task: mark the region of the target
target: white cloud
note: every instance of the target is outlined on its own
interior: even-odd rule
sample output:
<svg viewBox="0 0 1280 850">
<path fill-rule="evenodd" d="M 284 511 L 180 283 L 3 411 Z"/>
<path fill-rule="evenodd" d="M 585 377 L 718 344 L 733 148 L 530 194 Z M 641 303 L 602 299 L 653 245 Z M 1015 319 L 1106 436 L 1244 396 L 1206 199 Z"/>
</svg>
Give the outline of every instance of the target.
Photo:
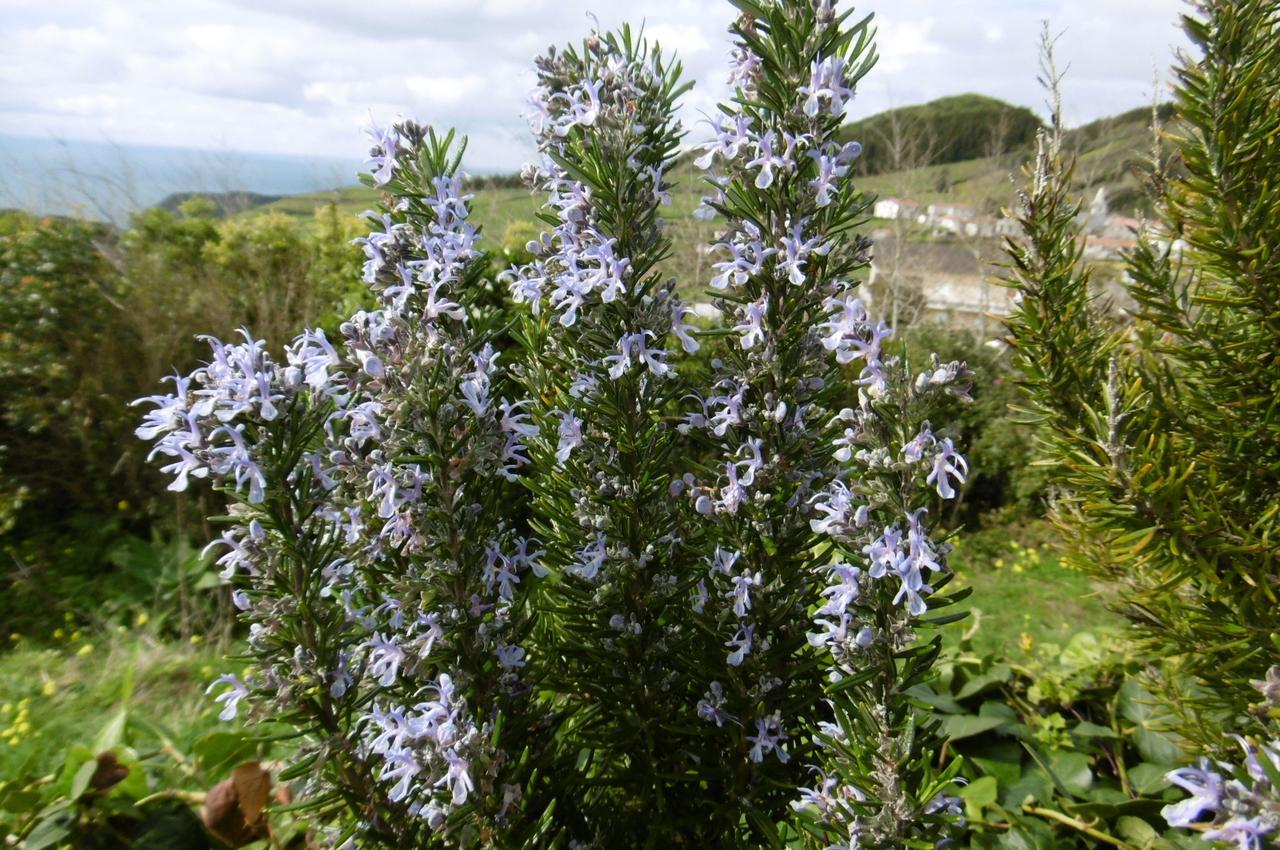
<svg viewBox="0 0 1280 850">
<path fill-rule="evenodd" d="M 697 86 L 686 98 L 683 115 L 689 126 L 726 94 L 724 82 L 731 5 L 720 0 L 403 0 L 391 6 L 354 0 L 109 0 L 0 0 L 0 132 L 184 146 L 362 157 L 364 143 L 359 131 L 371 114 L 383 122 L 400 115 L 457 127 L 472 138 L 468 161 L 475 170 L 514 169 L 530 154 L 522 116 L 533 55 L 552 44 L 577 40 L 589 30 L 591 9 L 608 28 L 628 19 L 678 54 Z M 852 114 L 973 90 L 1037 108 L 1035 41 L 1042 17 L 1069 28 L 1059 47 L 1073 69 L 1067 83 L 1068 117 L 1079 122 L 1141 104 L 1150 98 L 1152 67 L 1165 68 L 1182 35 L 1174 30 L 1182 0 L 895 0 L 874 0 L 857 11 L 876 11 L 881 62 L 865 82 Z"/>
<path fill-rule="evenodd" d="M 457 76 L 445 75 L 435 77 L 413 76 L 406 78 L 405 85 L 409 95 L 415 102 L 433 107 L 448 107 L 458 105 L 466 99 L 480 95 L 485 91 L 488 82 L 484 77 L 474 74 Z"/>
</svg>

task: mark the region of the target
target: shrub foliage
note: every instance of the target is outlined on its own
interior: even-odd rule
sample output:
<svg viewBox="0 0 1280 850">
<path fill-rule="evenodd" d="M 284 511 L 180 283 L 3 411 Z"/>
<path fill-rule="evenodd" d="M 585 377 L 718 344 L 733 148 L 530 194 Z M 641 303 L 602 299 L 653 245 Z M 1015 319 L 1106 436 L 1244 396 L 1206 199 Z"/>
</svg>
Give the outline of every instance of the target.
<svg viewBox="0 0 1280 850">
<path fill-rule="evenodd" d="M 1069 194 L 1070 160 L 1062 154 L 1058 129 L 1044 135 L 1021 213 L 1026 240 L 1009 242 L 1011 280 L 1022 299 L 1008 326 L 1060 490 L 1053 511 L 1083 567 L 1118 584 L 1142 647 L 1166 662 L 1157 691 L 1180 714 L 1179 730 L 1205 752 L 1220 755 L 1237 750 L 1227 732 L 1265 733 L 1271 719 L 1256 687 L 1280 659 L 1280 565 L 1276 543 L 1280 528 L 1280 259 L 1274 243 L 1280 228 L 1280 110 L 1280 14 L 1273 3 L 1211 1 L 1183 19 L 1200 57 L 1186 57 L 1176 70 L 1177 129 L 1161 140 L 1174 146 L 1182 169 L 1177 176 L 1151 171 L 1157 219 L 1126 259 L 1127 291 L 1136 304 L 1132 324 L 1112 322 L 1093 293 L 1076 222 L 1079 205 Z"/>
</svg>

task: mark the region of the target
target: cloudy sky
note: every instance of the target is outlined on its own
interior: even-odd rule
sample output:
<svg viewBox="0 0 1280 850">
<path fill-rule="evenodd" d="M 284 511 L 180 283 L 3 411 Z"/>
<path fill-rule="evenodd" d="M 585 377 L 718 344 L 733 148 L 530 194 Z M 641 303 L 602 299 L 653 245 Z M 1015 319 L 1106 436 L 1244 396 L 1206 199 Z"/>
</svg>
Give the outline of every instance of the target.
<svg viewBox="0 0 1280 850">
<path fill-rule="evenodd" d="M 0 134 L 351 158 L 364 152 L 362 129 L 371 115 L 382 121 L 402 116 L 458 127 L 472 138 L 469 166 L 474 170 L 513 170 L 529 156 L 522 104 L 532 82 L 530 58 L 550 44 L 582 37 L 592 10 L 606 27 L 628 18 L 684 58 L 687 74 L 699 82 L 683 106 L 690 125 L 725 92 L 726 26 L 734 12 L 725 0 L 283 0 L 0 0 Z M 1066 86 L 1067 120 L 1074 124 L 1150 102 L 1155 68 L 1164 73 L 1183 37 L 1176 25 L 1182 0 L 864 0 L 857 8 L 877 14 L 881 63 L 866 80 L 850 116 L 971 90 L 1040 109 L 1043 99 L 1037 86 L 1035 42 L 1042 18 L 1061 31 L 1060 54 L 1071 66 Z"/>
</svg>

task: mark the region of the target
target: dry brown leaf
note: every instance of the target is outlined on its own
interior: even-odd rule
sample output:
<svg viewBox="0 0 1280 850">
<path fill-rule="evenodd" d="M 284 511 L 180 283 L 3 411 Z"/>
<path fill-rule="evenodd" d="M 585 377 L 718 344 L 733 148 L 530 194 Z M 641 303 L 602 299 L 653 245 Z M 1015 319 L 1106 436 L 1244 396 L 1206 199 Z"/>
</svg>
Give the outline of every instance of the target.
<svg viewBox="0 0 1280 850">
<path fill-rule="evenodd" d="M 262 814 L 270 796 L 271 786 L 270 775 L 257 761 L 240 764 L 233 771 L 231 779 L 237 790 L 239 805 L 246 824 L 253 825 L 262 819 Z"/>
<path fill-rule="evenodd" d="M 207 794 L 202 811 L 202 818 L 207 829 L 215 836 L 233 848 L 245 846 L 267 834 L 267 821 L 263 814 L 271 789 L 270 774 L 256 761 L 240 765 L 234 769 L 231 777 L 215 785 Z"/>
<path fill-rule="evenodd" d="M 113 752 L 108 751 L 97 755 L 97 766 L 89 782 L 89 787 L 98 792 L 106 791 L 125 779 L 130 774 L 130 768 L 120 763 Z"/>
<path fill-rule="evenodd" d="M 286 784 L 280 786 L 276 786 L 274 796 L 276 802 L 282 805 L 290 805 L 293 801 L 293 794 L 289 786 Z"/>
</svg>

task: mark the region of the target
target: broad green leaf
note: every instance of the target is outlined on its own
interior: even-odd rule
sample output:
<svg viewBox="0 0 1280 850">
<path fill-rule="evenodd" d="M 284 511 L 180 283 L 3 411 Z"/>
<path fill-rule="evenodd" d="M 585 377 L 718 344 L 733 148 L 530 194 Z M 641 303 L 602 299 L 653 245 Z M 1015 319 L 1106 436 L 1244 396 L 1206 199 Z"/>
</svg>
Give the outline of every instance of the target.
<svg viewBox="0 0 1280 850">
<path fill-rule="evenodd" d="M 1058 751 L 1049 754 L 1049 767 L 1056 778 L 1069 793 L 1075 796 L 1081 796 L 1088 790 L 1094 780 L 1088 757 L 1082 753 L 1066 751 Z"/>
<path fill-rule="evenodd" d="M 1012 676 L 1012 671 L 1008 666 L 1000 664 L 995 666 L 985 673 L 976 676 L 968 680 L 955 695 L 957 699 L 963 700 L 1008 682 Z"/>
<path fill-rule="evenodd" d="M 1016 721 L 1018 718 L 1017 712 L 1010 706 L 1004 702 L 996 700 L 987 700 L 980 706 L 978 714 L 982 717 L 988 717 L 1001 718 L 1010 721 Z"/>
<path fill-rule="evenodd" d="M 984 776 L 972 782 L 960 789 L 959 795 L 965 802 L 967 816 L 971 819 L 977 821 L 982 820 L 982 810 L 987 806 L 994 804 L 998 797 L 998 782 L 993 776 Z"/>
<path fill-rule="evenodd" d="M 1057 847 L 1052 829 L 1042 822 L 1031 818 L 1024 818 L 1018 822 L 1007 832 L 1001 835 L 996 845 L 1003 850 L 1053 850 Z"/>
<path fill-rule="evenodd" d="M 116 748 L 122 743 L 128 719 L 128 709 L 121 709 L 112 716 L 100 731 L 92 748 L 99 753 Z"/>
<path fill-rule="evenodd" d="M 1023 804 L 1027 802 L 1043 803 L 1053 799 L 1054 789 L 1052 781 L 1038 766 L 1032 765 L 1019 779 L 1005 790 L 1001 797 L 1001 806 L 1011 810 L 1020 810 Z"/>
<path fill-rule="evenodd" d="M 81 764 L 77 770 L 72 780 L 69 791 L 69 797 L 74 800 L 78 799 L 85 793 L 98 766 L 96 759 L 91 759 Z"/>
<path fill-rule="evenodd" d="M 224 583 L 217 572 L 207 571 L 201 574 L 194 585 L 194 589 L 199 590 L 210 590 L 219 587 Z"/>
<path fill-rule="evenodd" d="M 953 715 L 942 718 L 942 734 L 953 742 L 977 735 L 1003 726 L 1008 722 L 1006 718 L 998 717 L 985 717 L 973 715 Z"/>
<path fill-rule="evenodd" d="M 146 816 L 141 825 L 137 837 L 129 846 L 134 850 L 177 850 L 203 848 L 222 845 L 211 841 L 195 811 L 190 807 L 179 802 L 171 802 L 164 805 L 149 805 L 146 809 Z M 274 846 L 263 842 L 260 846 L 267 847 Z"/>
<path fill-rule="evenodd" d="M 39 793 L 33 790 L 25 789 L 18 789 L 16 782 L 0 787 L 0 810 L 16 813 L 27 813 L 37 806 L 41 798 Z"/>
<path fill-rule="evenodd" d="M 75 779 L 86 763 L 96 764 L 96 756 L 91 750 L 81 745 L 73 745 L 68 751 L 59 775 L 57 787 L 60 792 L 70 799 L 74 799 L 79 795 L 71 793 L 75 783 Z"/>
<path fill-rule="evenodd" d="M 197 758 L 203 771 L 213 774 L 218 774 L 232 763 L 242 761 L 256 753 L 257 743 L 243 732 L 236 732 L 219 730 L 204 735 L 192 745 L 192 752 Z"/>
<path fill-rule="evenodd" d="M 1001 741 L 974 749 L 966 749 L 965 755 L 968 761 L 977 766 L 983 773 L 995 777 L 1002 788 L 1006 789 L 1018 782 L 1023 773 L 1021 763 L 1023 751 L 1020 745 L 1015 741 Z"/>
<path fill-rule="evenodd" d="M 1070 733 L 1075 736 L 1086 738 L 1109 738 L 1114 739 L 1120 737 L 1118 733 L 1109 727 L 1104 726 L 1087 721 L 1082 721 L 1071 728 Z"/>
<path fill-rule="evenodd" d="M 1158 833 L 1148 822 L 1139 818 L 1125 815 L 1118 818 L 1115 824 L 1115 832 L 1120 837 L 1139 847 L 1147 847 L 1158 838 Z"/>
<path fill-rule="evenodd" d="M 1109 779 L 1105 779 L 1092 785 L 1085 794 L 1086 799 L 1094 802 L 1122 804 L 1127 802 L 1131 799 L 1129 794 L 1122 790 L 1117 783 Z"/>
<path fill-rule="evenodd" d="M 1082 631 L 1073 635 L 1059 657 L 1059 663 L 1066 667 L 1074 669 L 1096 665 L 1104 656 L 1106 651 L 1096 635 L 1090 632 Z"/>
<path fill-rule="evenodd" d="M 1135 725 L 1131 736 L 1135 746 L 1145 761 L 1160 764 L 1175 764 L 1180 760 L 1182 753 L 1174 737 L 1165 730 L 1167 726 L 1167 713 L 1154 703 L 1154 697 L 1135 680 L 1130 679 L 1121 686 L 1118 696 L 1118 705 L 1121 715 Z"/>
<path fill-rule="evenodd" d="M 1132 737 L 1135 745 L 1142 757 L 1149 762 L 1169 764 L 1175 763 L 1180 759 L 1181 750 L 1171 735 L 1143 727 L 1139 727 L 1134 730 Z"/>
<path fill-rule="evenodd" d="M 1148 799 L 1135 799 L 1119 802 L 1079 802 L 1068 800 L 1062 802 L 1063 808 L 1074 815 L 1086 820 L 1099 819 L 1110 822 L 1123 815 L 1138 817 L 1153 822 L 1159 822 L 1160 812 L 1165 805 L 1165 801 Z"/>
<path fill-rule="evenodd" d="M 1129 783 L 1136 792 L 1145 796 L 1152 796 L 1169 787 L 1170 783 L 1164 778 L 1169 769 L 1169 766 L 1143 762 L 1130 769 L 1127 774 Z"/>
<path fill-rule="evenodd" d="M 31 831 L 23 845 L 24 850 L 44 850 L 62 845 L 65 840 L 71 835 L 73 820 L 69 814 L 59 814 L 44 819 Z"/>
<path fill-rule="evenodd" d="M 919 685 L 905 691 L 912 697 L 940 711 L 950 714 L 965 714 L 966 708 L 948 694 L 937 692 L 927 685 Z"/>
<path fill-rule="evenodd" d="M 146 772 L 141 765 L 135 763 L 130 765 L 130 772 L 123 780 L 111 789 L 111 795 L 122 797 L 132 801 L 137 801 L 149 796 L 152 792 L 147 780 Z"/>
</svg>

